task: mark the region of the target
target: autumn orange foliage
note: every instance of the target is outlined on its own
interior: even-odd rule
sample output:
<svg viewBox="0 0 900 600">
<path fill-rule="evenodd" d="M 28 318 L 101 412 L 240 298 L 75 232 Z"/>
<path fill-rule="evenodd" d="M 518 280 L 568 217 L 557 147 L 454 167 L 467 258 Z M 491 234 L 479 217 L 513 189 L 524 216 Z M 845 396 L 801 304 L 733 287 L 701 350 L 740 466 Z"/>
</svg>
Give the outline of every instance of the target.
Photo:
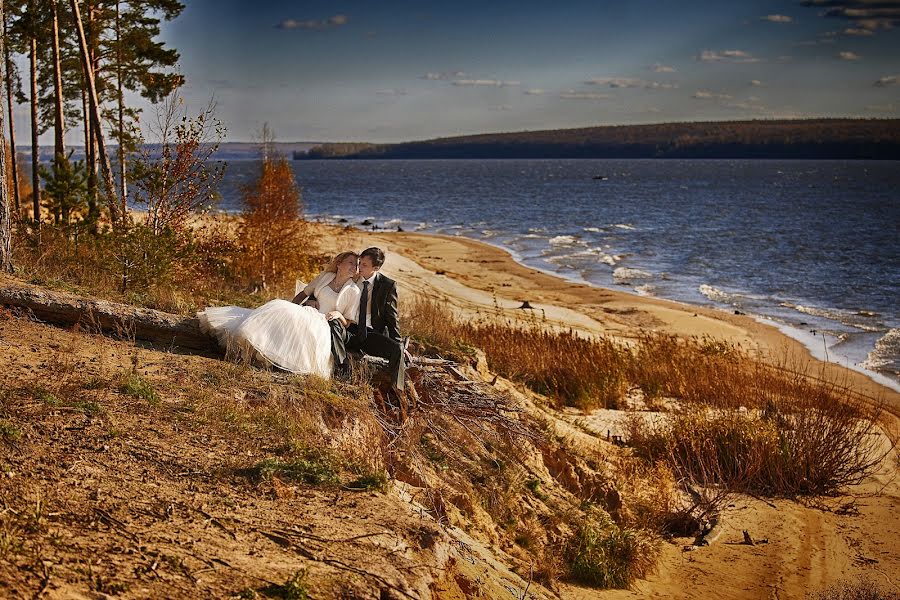
<svg viewBox="0 0 900 600">
<path fill-rule="evenodd" d="M 302 219 L 302 198 L 291 164 L 286 158 L 275 153 L 270 142 L 265 145 L 265 150 L 258 178 L 245 187 L 242 195 L 243 217 L 238 236 L 242 251 L 238 267 L 251 285 L 266 289 L 274 288 L 290 295 L 295 279 L 307 279 L 316 266 L 310 256 L 308 226 Z"/>
</svg>

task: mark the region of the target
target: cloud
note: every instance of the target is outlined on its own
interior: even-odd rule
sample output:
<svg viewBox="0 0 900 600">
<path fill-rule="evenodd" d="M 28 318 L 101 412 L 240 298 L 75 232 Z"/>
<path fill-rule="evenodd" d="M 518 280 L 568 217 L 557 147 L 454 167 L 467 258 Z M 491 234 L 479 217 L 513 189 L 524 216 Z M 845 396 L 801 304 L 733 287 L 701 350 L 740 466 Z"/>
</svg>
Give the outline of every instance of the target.
<svg viewBox="0 0 900 600">
<path fill-rule="evenodd" d="M 432 81 L 440 81 L 458 79 L 466 76 L 466 73 L 459 71 L 455 71 L 451 72 L 428 72 L 419 78 Z"/>
<path fill-rule="evenodd" d="M 493 87 L 512 87 L 521 85 L 520 81 L 507 81 L 491 79 L 459 79 L 452 81 L 453 86 L 470 87 L 478 86 Z"/>
<path fill-rule="evenodd" d="M 376 94 L 380 96 L 404 96 L 408 94 L 407 90 L 398 88 L 392 88 L 388 89 L 377 90 Z"/>
<path fill-rule="evenodd" d="M 865 37 L 874 35 L 874 31 L 866 28 L 850 27 L 852 28 L 846 28 L 841 32 L 846 35 L 851 36 Z"/>
<path fill-rule="evenodd" d="M 759 18 L 762 20 L 767 21 L 775 23 L 792 23 L 793 21 L 792 17 L 786 15 L 776 14 L 771 14 Z"/>
<path fill-rule="evenodd" d="M 860 55 L 850 51 L 843 51 L 838 53 L 837 57 L 842 60 L 849 61 L 856 61 L 860 59 Z"/>
<path fill-rule="evenodd" d="M 341 14 L 337 14 L 327 19 L 317 20 L 306 20 L 300 21 L 293 19 L 287 19 L 277 24 L 276 28 L 287 30 L 302 29 L 306 30 L 323 31 L 333 29 L 345 25 L 348 21 L 348 16 Z"/>
<path fill-rule="evenodd" d="M 648 67 L 653 71 L 659 73 L 672 73 L 676 72 L 676 68 L 657 63 Z"/>
<path fill-rule="evenodd" d="M 546 93 L 546 90 L 545 90 L 541 88 L 530 88 L 532 89 L 525 90 L 524 93 L 525 95 L 538 96 L 542 95 Z"/>
<path fill-rule="evenodd" d="M 509 111 L 513 110 L 512 106 L 508 104 L 502 104 L 500 105 L 496 105 L 491 107 L 490 110 L 495 111 Z"/>
<path fill-rule="evenodd" d="M 609 95 L 605 94 L 590 92 L 576 91 L 574 88 L 560 94 L 558 98 L 569 100 L 605 100 L 609 98 Z"/>
<path fill-rule="evenodd" d="M 754 87 L 758 87 L 763 85 L 763 84 L 760 80 L 754 79 L 750 81 L 750 85 Z"/>
<path fill-rule="evenodd" d="M 753 63 L 760 62 L 759 59 L 744 51 L 740 50 L 730 50 L 716 51 L 705 49 L 695 58 L 701 62 L 717 62 L 740 63 Z"/>
<path fill-rule="evenodd" d="M 667 89 L 674 89 L 678 87 L 677 84 L 648 81 L 632 78 L 596 78 L 583 82 L 587 85 L 607 86 L 614 89 L 621 88 Z"/>
<path fill-rule="evenodd" d="M 820 14 L 827 18 L 834 18 L 846 20 L 853 23 L 852 30 L 863 29 L 873 32 L 882 29 L 891 29 L 895 26 L 900 25 L 900 3 L 895 0 L 803 0 L 800 4 L 810 7 L 825 8 Z"/>
<path fill-rule="evenodd" d="M 692 98 L 697 99 L 707 99 L 724 100 L 728 100 L 734 98 L 730 95 L 721 93 L 712 92 L 707 90 L 697 90 L 692 96 Z"/>
<path fill-rule="evenodd" d="M 765 112 L 766 108 L 755 101 L 758 99 L 748 99 L 747 101 L 727 102 L 723 103 L 724 107 L 737 110 L 749 112 Z"/>
<path fill-rule="evenodd" d="M 877 87 L 888 87 L 900 85 L 900 75 L 892 75 L 888 76 L 884 76 L 875 81 L 873 85 Z"/>
</svg>

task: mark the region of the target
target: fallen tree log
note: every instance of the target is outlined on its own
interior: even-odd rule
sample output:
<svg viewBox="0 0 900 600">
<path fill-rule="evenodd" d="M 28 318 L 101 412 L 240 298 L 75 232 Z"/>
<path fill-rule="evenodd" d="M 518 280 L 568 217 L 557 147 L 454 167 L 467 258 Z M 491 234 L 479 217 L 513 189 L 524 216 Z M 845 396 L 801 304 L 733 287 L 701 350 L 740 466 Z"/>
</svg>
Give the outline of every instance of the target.
<svg viewBox="0 0 900 600">
<path fill-rule="evenodd" d="M 0 286 L 0 305 L 26 309 L 38 319 L 52 324 L 70 327 L 78 325 L 87 330 L 113 334 L 149 342 L 159 346 L 183 348 L 211 353 L 221 353 L 214 339 L 201 331 L 197 318 L 174 314 L 97 299 L 88 299 L 64 292 L 49 290 L 35 286 L 6 283 Z"/>
</svg>

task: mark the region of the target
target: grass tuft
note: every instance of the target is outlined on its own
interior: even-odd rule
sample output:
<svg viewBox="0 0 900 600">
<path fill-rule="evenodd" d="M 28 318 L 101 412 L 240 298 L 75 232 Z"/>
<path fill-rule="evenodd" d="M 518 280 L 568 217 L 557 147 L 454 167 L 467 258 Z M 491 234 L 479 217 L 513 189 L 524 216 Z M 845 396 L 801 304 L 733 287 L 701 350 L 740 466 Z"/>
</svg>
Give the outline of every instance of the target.
<svg viewBox="0 0 900 600">
<path fill-rule="evenodd" d="M 297 481 L 311 485 L 334 485 L 339 483 L 338 472 L 333 460 L 329 456 L 308 450 L 304 456 L 288 461 L 283 461 L 276 459 L 267 459 L 254 466 L 252 470 L 260 479 L 268 480 L 276 476 Z"/>
<path fill-rule="evenodd" d="M 124 394 L 133 397 L 145 400 L 152 405 L 156 405 L 160 403 L 160 398 L 157 392 L 149 381 L 137 374 L 128 374 L 121 383 L 119 387 L 119 391 Z"/>
<path fill-rule="evenodd" d="M 16 440 L 21 436 L 21 432 L 17 427 L 7 420 L 0 419 L 0 439 L 8 442 L 12 442 Z"/>
</svg>

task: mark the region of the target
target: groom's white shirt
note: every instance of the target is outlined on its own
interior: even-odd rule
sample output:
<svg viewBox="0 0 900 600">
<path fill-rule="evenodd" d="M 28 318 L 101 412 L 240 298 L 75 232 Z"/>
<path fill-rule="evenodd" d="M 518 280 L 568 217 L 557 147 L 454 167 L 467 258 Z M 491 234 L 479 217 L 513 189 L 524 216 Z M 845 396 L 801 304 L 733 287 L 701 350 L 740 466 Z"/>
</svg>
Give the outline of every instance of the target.
<svg viewBox="0 0 900 600">
<path fill-rule="evenodd" d="M 366 320 L 361 320 L 361 324 L 365 327 L 371 327 L 372 301 L 372 294 L 375 280 L 379 273 L 376 270 L 370 278 L 364 280 L 360 280 L 357 284 L 362 291 L 364 281 L 369 283 L 368 289 L 367 308 L 364 318 Z"/>
</svg>

